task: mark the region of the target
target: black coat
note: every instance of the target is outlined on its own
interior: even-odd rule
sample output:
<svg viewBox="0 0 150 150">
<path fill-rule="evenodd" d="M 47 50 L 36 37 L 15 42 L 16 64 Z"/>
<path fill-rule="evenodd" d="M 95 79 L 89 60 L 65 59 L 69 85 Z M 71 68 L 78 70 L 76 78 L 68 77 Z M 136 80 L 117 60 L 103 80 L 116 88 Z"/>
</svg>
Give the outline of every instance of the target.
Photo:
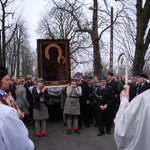
<svg viewBox="0 0 150 150">
<path fill-rule="evenodd" d="M 8 89 L 5 90 L 6 93 L 9 93 L 10 92 L 15 100 L 16 100 L 16 92 L 15 94 L 16 87 L 14 85 L 10 85 Z"/>
<path fill-rule="evenodd" d="M 121 93 L 124 88 L 125 82 L 126 81 L 120 81 L 117 86 L 118 88 L 119 95 Z"/>
<path fill-rule="evenodd" d="M 90 84 L 88 86 L 88 91 L 89 97 L 88 95 L 90 103 L 93 103 L 93 86 L 94 85 Z"/>
<path fill-rule="evenodd" d="M 89 92 L 88 83 L 86 81 L 82 80 L 78 83 L 79 87 L 80 85 L 82 89 L 82 95 L 80 97 L 80 104 L 82 105 L 86 105 L 86 101 L 89 100 Z"/>
<path fill-rule="evenodd" d="M 34 86 L 34 84 L 35 83 L 31 82 L 32 83 L 26 82 L 24 86 L 26 89 L 26 97 L 31 108 L 33 108 L 33 99 L 32 94 L 29 89 L 30 86 Z"/>
<path fill-rule="evenodd" d="M 40 109 L 40 103 L 41 105 L 40 98 L 43 94 L 42 92 L 38 93 L 37 91 L 37 87 L 34 87 L 32 91 L 32 95 L 34 100 L 33 103 L 34 108 L 39 109 Z M 47 89 L 44 93 L 44 102 L 46 105 L 47 100 L 48 102 L 49 96 Z"/>
<path fill-rule="evenodd" d="M 130 88 L 129 97 L 129 101 L 130 101 L 135 97 L 137 93 L 137 89 L 138 85 L 137 83 L 131 83 L 129 84 Z"/>
<path fill-rule="evenodd" d="M 109 82 L 108 80 L 107 85 L 107 86 L 111 87 L 113 91 L 114 95 L 118 95 L 119 93 L 118 87 L 118 83 L 116 81 L 112 80 Z"/>
<path fill-rule="evenodd" d="M 145 84 L 139 86 L 138 90 L 138 94 L 139 94 L 149 89 L 150 89 L 150 84 L 147 82 L 143 83 Z"/>
<path fill-rule="evenodd" d="M 95 91 L 96 102 L 98 107 L 100 107 L 102 105 L 108 104 L 106 105 L 108 106 L 106 110 L 110 110 L 113 109 L 113 102 L 115 98 L 113 91 L 111 87 L 107 86 L 106 86 L 103 90 L 101 86 L 100 86 L 96 88 Z"/>
</svg>

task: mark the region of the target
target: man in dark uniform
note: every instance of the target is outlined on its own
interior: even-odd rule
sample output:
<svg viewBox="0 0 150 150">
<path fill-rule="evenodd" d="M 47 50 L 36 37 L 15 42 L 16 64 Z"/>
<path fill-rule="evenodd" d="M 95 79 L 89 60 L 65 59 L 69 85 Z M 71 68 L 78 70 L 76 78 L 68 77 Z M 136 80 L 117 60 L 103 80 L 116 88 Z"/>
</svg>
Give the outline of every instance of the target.
<svg viewBox="0 0 150 150">
<path fill-rule="evenodd" d="M 132 78 L 132 82 L 128 85 L 130 85 L 129 100 L 130 102 L 137 94 L 137 88 L 139 84 L 138 82 L 139 74 L 133 74 L 131 78 Z"/>
<path fill-rule="evenodd" d="M 139 86 L 137 90 L 138 95 L 139 94 L 149 89 L 150 89 L 150 85 L 147 81 L 148 79 L 147 75 L 146 75 L 142 73 L 140 74 L 139 75 L 138 81 L 139 85 Z"/>
<path fill-rule="evenodd" d="M 89 117 L 87 112 L 88 106 L 90 103 L 89 99 L 88 86 L 87 82 L 85 81 L 82 75 L 82 73 L 78 72 L 73 76 L 77 78 L 77 83 L 80 87 L 81 85 L 82 91 L 82 96 L 81 94 L 79 101 L 80 99 L 80 114 L 78 120 L 79 118 L 78 122 L 79 124 L 78 128 L 81 129 L 82 127 L 82 118 L 84 122 L 86 126 L 86 127 L 90 127 L 89 122 L 89 118 L 87 117 Z"/>
<path fill-rule="evenodd" d="M 90 102 L 88 106 L 87 104 L 88 109 L 87 107 L 87 113 L 89 114 L 86 114 L 90 117 L 88 117 L 89 121 L 88 119 L 89 124 L 93 124 L 93 98 L 94 100 L 93 95 L 93 89 L 92 85 L 93 87 L 92 82 L 92 76 L 86 76 L 86 79 L 85 79 L 88 85 L 88 89 L 89 99 Z"/>
<path fill-rule="evenodd" d="M 98 121 L 99 127 L 99 134 L 96 136 L 101 136 L 105 134 L 104 127 L 105 125 L 106 127 L 106 132 L 107 134 L 111 134 L 111 130 L 112 116 L 112 112 L 114 97 L 114 95 L 111 87 L 106 85 L 107 83 L 107 81 L 105 77 L 101 77 L 100 80 L 100 86 L 95 89 L 95 94 L 97 106 L 99 108 L 98 111 L 98 119 L 99 123 Z"/>
<path fill-rule="evenodd" d="M 113 91 L 114 96 L 115 94 L 115 99 L 113 99 L 113 103 L 112 114 L 112 123 L 113 125 L 113 120 L 116 113 L 116 110 L 118 110 L 118 106 L 117 106 L 119 99 L 119 93 L 120 95 L 118 88 L 118 83 L 117 82 L 113 80 L 113 73 L 112 72 L 108 72 L 107 77 L 107 86 L 111 87 Z"/>
</svg>

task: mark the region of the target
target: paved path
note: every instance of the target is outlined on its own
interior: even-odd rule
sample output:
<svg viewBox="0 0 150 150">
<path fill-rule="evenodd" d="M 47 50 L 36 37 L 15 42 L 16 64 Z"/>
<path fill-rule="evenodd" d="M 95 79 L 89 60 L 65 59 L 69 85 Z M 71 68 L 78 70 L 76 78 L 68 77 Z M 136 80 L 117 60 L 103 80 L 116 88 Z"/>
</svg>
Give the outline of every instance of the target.
<svg viewBox="0 0 150 150">
<path fill-rule="evenodd" d="M 79 135 L 75 134 L 72 130 L 72 134 L 71 135 L 67 135 L 66 132 L 67 127 L 65 126 L 62 125 L 64 124 L 60 121 L 61 122 L 49 122 L 51 121 L 47 122 L 47 136 L 44 138 L 36 139 L 35 136 L 35 131 L 34 126 L 30 126 L 29 129 L 29 136 L 35 144 L 35 150 L 117 150 L 115 142 L 113 137 L 113 133 L 110 135 L 106 134 L 103 136 L 98 137 L 97 135 L 98 133 L 98 128 L 93 126 L 92 124 L 90 128 L 85 127 L 85 126 L 80 130 L 81 134 Z"/>
</svg>

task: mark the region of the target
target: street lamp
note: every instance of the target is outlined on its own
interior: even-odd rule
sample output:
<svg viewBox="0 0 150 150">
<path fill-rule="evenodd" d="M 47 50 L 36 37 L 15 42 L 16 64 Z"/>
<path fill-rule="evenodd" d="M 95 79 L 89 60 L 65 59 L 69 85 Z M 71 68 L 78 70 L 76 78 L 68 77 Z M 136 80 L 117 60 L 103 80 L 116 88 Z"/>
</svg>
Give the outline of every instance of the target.
<svg viewBox="0 0 150 150">
<path fill-rule="evenodd" d="M 112 73 L 113 71 L 113 7 L 111 7 L 111 29 L 110 33 L 111 31 L 110 36 L 110 64 L 109 69 Z"/>
<path fill-rule="evenodd" d="M 0 65 L 2 63 L 1 60 L 1 50 L 2 52 L 1 45 L 1 32 L 2 30 L 0 28 Z"/>
<path fill-rule="evenodd" d="M 111 16 L 111 21 L 110 28 L 111 26 L 110 37 L 110 58 L 109 71 L 113 72 L 113 7 L 111 7 L 111 13 L 110 18 Z M 94 7 L 90 6 L 89 9 L 92 10 L 100 10 Z"/>
<path fill-rule="evenodd" d="M 89 9 L 92 10 L 98 10 L 94 7 L 90 6 Z"/>
</svg>

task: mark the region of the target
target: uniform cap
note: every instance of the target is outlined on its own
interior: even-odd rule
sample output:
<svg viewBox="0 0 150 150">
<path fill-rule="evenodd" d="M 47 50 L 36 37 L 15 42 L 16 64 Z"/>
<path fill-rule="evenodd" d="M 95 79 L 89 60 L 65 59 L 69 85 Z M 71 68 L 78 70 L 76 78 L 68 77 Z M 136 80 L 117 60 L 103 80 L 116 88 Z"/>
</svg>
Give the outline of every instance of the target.
<svg viewBox="0 0 150 150">
<path fill-rule="evenodd" d="M 82 75 L 83 80 L 84 79 L 87 79 L 87 75 Z"/>
<path fill-rule="evenodd" d="M 107 78 L 103 76 L 102 77 L 101 76 L 99 80 L 102 81 L 107 81 Z"/>
<path fill-rule="evenodd" d="M 136 73 L 131 76 L 133 77 L 139 77 L 139 73 Z"/>
<path fill-rule="evenodd" d="M 75 77 L 82 76 L 82 73 L 78 72 L 72 77 Z"/>
<path fill-rule="evenodd" d="M 148 76 L 146 74 L 140 73 L 138 77 L 141 78 L 149 79 L 148 78 Z"/>
<path fill-rule="evenodd" d="M 91 80 L 92 78 L 92 76 L 86 76 L 87 81 L 88 80 Z"/>
<path fill-rule="evenodd" d="M 108 72 L 108 75 L 113 76 L 113 73 L 112 72 Z"/>
</svg>

